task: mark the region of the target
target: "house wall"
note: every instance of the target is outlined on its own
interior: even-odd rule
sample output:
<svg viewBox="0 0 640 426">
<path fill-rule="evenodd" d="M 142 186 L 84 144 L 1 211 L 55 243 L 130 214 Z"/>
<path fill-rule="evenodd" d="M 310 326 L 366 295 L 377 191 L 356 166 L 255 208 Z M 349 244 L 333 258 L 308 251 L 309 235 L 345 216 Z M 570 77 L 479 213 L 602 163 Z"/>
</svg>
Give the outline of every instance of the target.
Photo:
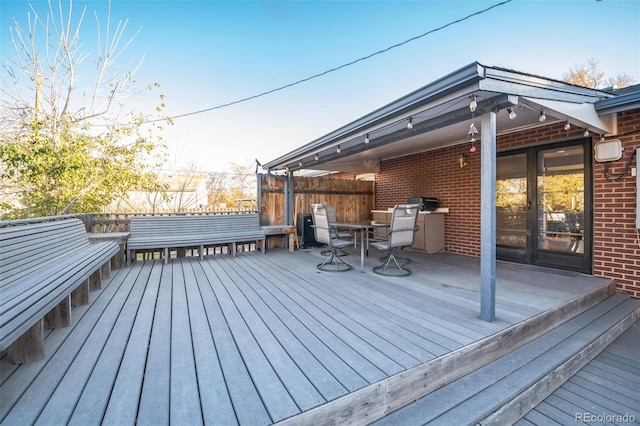
<svg viewBox="0 0 640 426">
<path fill-rule="evenodd" d="M 445 218 L 445 243 L 449 252 L 475 256 L 480 256 L 480 147 L 478 143 L 476 152 L 470 153 L 469 143 L 385 161 L 380 163 L 380 172 L 376 177 L 376 209 L 385 209 L 404 202 L 411 196 L 426 196 L 439 198 L 439 207 L 448 207 L 449 211 Z M 629 171 L 620 180 L 612 181 L 605 178 L 600 165 L 594 161 L 594 246 L 593 275 L 616 279 L 619 290 L 640 298 L 640 238 L 635 229 L 635 202 L 636 196 L 635 179 Z M 553 124 L 531 130 L 500 136 L 497 141 L 497 149 L 501 151 L 537 144 L 554 142 L 582 137 L 582 130 L 574 127 L 568 132 L 563 129 L 563 124 Z M 618 138 L 623 142 L 624 150 L 623 158 L 613 163 L 610 172 L 615 175 L 621 172 L 628 157 L 640 144 L 640 109 L 620 114 L 618 118 Z M 465 155 L 467 165 L 461 169 L 459 165 L 459 155 Z M 630 166 L 637 167 L 637 158 Z"/>
</svg>

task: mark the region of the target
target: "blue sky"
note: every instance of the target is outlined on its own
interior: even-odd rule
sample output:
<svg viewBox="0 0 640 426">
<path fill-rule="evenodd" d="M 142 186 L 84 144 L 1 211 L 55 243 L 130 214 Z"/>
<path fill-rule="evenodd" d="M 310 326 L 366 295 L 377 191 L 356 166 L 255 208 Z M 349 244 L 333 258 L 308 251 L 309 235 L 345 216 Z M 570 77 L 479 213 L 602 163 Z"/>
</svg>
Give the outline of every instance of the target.
<svg viewBox="0 0 640 426">
<path fill-rule="evenodd" d="M 253 164 L 254 158 L 267 162 L 473 61 L 559 79 L 572 67 L 593 58 L 608 78 L 624 72 L 640 83 L 640 1 L 597 0 L 514 0 L 491 10 L 354 65 L 282 91 L 230 107 L 178 119 L 164 133 L 171 152 L 171 169 L 193 164 L 206 171 L 221 171 L 230 163 Z M 439 27 L 502 2 L 496 1 L 311 1 L 113 0 L 111 6 L 112 22 L 128 19 L 127 35 L 141 29 L 119 63 L 122 70 L 129 70 L 144 56 L 136 81 L 143 85 L 159 81 L 167 102 L 166 115 L 183 114 L 242 99 L 323 72 Z M 25 27 L 29 2 L 38 10 L 47 9 L 46 1 L 0 0 L 0 47 L 4 58 L 10 50 L 8 38 L 13 16 Z M 87 51 L 95 41 L 94 9 L 102 20 L 106 17 L 106 0 L 74 1 L 77 12 L 87 2 L 89 12 L 81 28 Z M 153 117 L 156 97 L 135 98 L 131 106 Z"/>
</svg>

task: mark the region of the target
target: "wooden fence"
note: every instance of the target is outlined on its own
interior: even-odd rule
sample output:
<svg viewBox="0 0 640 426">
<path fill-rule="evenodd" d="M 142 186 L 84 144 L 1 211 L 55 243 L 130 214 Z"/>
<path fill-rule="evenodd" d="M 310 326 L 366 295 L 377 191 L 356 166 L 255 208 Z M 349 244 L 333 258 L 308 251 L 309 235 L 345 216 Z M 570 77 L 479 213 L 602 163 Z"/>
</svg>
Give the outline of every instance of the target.
<svg viewBox="0 0 640 426">
<path fill-rule="evenodd" d="M 371 211 L 375 205 L 375 182 L 338 179 L 333 179 L 325 177 L 294 177 L 294 222 L 298 213 L 311 213 L 309 205 L 320 203 L 332 205 L 335 209 L 337 220 L 342 221 L 358 221 L 371 219 Z M 261 192 L 260 197 L 261 202 L 260 211 L 262 225 L 276 225 L 285 223 L 284 210 L 285 201 L 284 182 L 280 179 L 267 175 L 259 175 Z"/>
</svg>

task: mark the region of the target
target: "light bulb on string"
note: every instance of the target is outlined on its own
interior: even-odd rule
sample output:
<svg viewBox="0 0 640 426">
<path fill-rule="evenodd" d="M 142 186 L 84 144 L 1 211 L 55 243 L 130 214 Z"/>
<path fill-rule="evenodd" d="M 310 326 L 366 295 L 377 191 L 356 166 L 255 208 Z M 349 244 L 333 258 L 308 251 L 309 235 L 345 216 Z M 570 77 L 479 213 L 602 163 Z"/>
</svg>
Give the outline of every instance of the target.
<svg viewBox="0 0 640 426">
<path fill-rule="evenodd" d="M 475 112 L 477 108 L 477 104 L 476 95 L 473 95 L 469 107 L 471 112 Z"/>
<path fill-rule="evenodd" d="M 407 129 L 411 129 L 413 128 L 412 117 L 410 117 L 409 116 L 407 125 L 406 127 Z"/>
<path fill-rule="evenodd" d="M 564 126 L 564 130 L 567 131 L 569 131 L 571 127 L 571 125 L 568 120 L 567 120 Z"/>
</svg>

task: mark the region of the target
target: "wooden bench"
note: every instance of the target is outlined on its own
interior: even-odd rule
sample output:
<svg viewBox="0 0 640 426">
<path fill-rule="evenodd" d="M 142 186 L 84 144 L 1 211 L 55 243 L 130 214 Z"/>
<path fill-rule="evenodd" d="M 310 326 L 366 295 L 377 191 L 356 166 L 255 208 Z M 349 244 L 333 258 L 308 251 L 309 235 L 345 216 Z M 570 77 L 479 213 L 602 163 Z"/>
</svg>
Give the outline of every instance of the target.
<svg viewBox="0 0 640 426">
<path fill-rule="evenodd" d="M 14 363 L 19 364 L 44 359 L 44 327 L 51 329 L 71 325 L 71 307 L 89 303 L 89 290 L 101 288 L 101 279 L 109 277 L 111 272 L 111 258 L 118 254 L 119 246 L 113 242 L 90 244 L 83 222 L 78 219 L 65 219 L 38 223 L 16 223 L 0 228 L 0 351 L 6 351 L 12 356 Z"/>
<path fill-rule="evenodd" d="M 290 252 L 294 252 L 295 246 L 298 242 L 297 232 L 297 228 L 292 225 L 264 225 L 260 227 L 265 233 L 267 237 L 269 236 L 282 235 L 286 238 L 288 234 L 288 247 Z"/>
<path fill-rule="evenodd" d="M 265 233 L 260 227 L 258 213 L 250 213 L 248 214 L 209 215 L 181 216 L 139 216 L 131 218 L 130 227 L 130 234 L 127 244 L 127 260 L 135 261 L 136 251 L 151 250 L 162 250 L 164 262 L 167 263 L 169 256 L 169 249 L 178 248 L 198 248 L 200 261 L 203 259 L 204 247 L 227 244 L 231 246 L 231 253 L 235 258 L 237 243 L 250 242 L 255 241 L 256 246 L 260 245 L 262 254 L 265 250 Z"/>
</svg>

